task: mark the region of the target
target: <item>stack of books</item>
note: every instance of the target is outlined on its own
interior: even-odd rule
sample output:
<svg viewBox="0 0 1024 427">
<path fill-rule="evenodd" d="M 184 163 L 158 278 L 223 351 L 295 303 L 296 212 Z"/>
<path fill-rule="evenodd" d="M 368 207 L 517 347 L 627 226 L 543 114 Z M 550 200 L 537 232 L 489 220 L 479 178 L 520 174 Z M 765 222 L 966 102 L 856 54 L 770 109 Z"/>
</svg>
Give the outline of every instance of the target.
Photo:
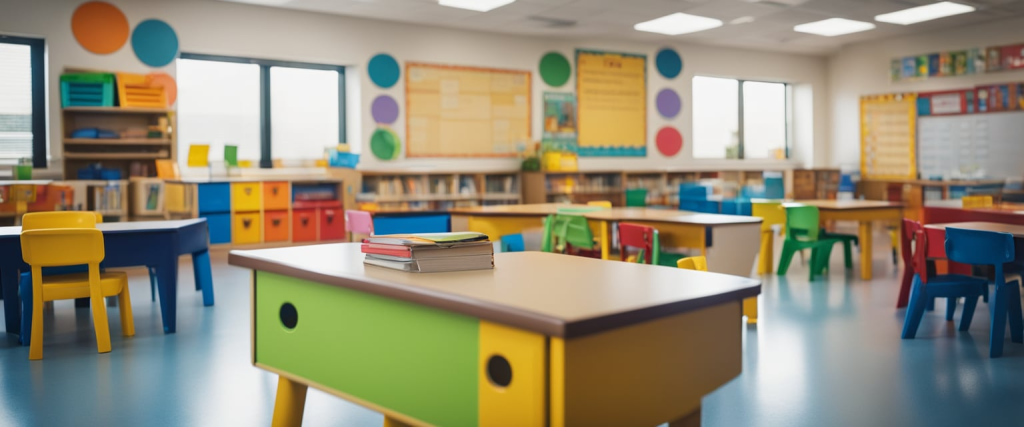
<svg viewBox="0 0 1024 427">
<path fill-rule="evenodd" d="M 427 233 L 372 236 L 363 240 L 361 251 L 365 254 L 364 264 L 411 272 L 442 272 L 493 269 L 493 245 L 485 234 L 470 232 L 457 232 L 453 233 Z"/>
</svg>

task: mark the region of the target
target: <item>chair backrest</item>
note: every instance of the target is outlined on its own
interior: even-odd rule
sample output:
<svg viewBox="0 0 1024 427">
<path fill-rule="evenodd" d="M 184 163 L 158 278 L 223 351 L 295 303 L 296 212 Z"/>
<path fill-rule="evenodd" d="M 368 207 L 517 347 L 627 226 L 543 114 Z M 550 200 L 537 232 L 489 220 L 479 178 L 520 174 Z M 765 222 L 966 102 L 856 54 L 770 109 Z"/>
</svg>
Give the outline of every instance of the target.
<svg viewBox="0 0 1024 427">
<path fill-rule="evenodd" d="M 915 273 L 919 276 L 921 283 L 926 285 L 928 280 L 927 265 L 927 258 L 929 241 L 927 234 L 923 228 L 919 227 L 913 232 L 911 238 L 915 243 L 911 261 L 906 268 L 912 268 Z M 904 260 L 906 261 L 908 256 L 904 254 Z"/>
<path fill-rule="evenodd" d="M 820 229 L 819 210 L 816 206 L 798 205 L 800 206 L 789 206 L 785 208 L 786 220 L 786 238 L 813 241 L 817 241 Z"/>
<path fill-rule="evenodd" d="M 546 252 L 562 252 L 567 249 L 567 245 L 571 245 L 576 247 L 590 249 L 594 247 L 593 238 L 593 234 L 585 217 L 579 215 L 567 214 L 549 215 L 545 220 L 545 227 L 542 246 L 542 250 Z"/>
<path fill-rule="evenodd" d="M 604 208 L 608 209 L 612 208 L 612 203 L 609 201 L 590 201 L 586 203 L 589 206 Z"/>
<path fill-rule="evenodd" d="M 777 202 L 752 202 L 752 216 L 762 218 L 762 231 L 770 231 L 773 225 L 785 225 L 786 219 L 786 211 L 781 207 L 781 203 Z"/>
<path fill-rule="evenodd" d="M 525 251 L 525 242 L 522 234 L 503 235 L 500 239 L 501 252 L 521 252 Z"/>
<path fill-rule="evenodd" d="M 90 264 L 98 265 L 105 257 L 103 235 L 100 230 L 93 228 L 52 228 L 50 229 L 38 229 L 23 231 L 21 235 L 21 241 L 23 260 L 33 268 Z"/>
<path fill-rule="evenodd" d="M 903 232 L 900 239 L 901 251 L 901 255 L 906 268 L 913 268 L 915 272 L 918 271 L 916 267 L 912 267 L 913 264 L 912 259 L 913 259 L 912 244 L 916 238 L 916 232 L 922 230 L 922 225 L 917 221 L 905 218 L 902 221 Z M 920 252 L 925 253 L 925 251 Z"/>
<path fill-rule="evenodd" d="M 62 228 L 95 228 L 97 223 L 102 221 L 102 216 L 97 213 L 86 211 L 56 211 L 54 212 L 43 212 L 27 213 L 23 216 L 22 223 L 22 228 L 24 231 L 41 229 Z"/>
<path fill-rule="evenodd" d="M 345 223 L 346 231 L 357 234 L 361 234 L 372 235 L 374 231 L 373 226 L 373 222 L 371 213 L 366 211 L 352 210 L 345 210 L 346 219 Z"/>
<path fill-rule="evenodd" d="M 647 198 L 648 190 L 644 188 L 637 188 L 635 189 L 627 189 L 625 193 L 626 199 L 626 207 L 647 207 Z"/>
<path fill-rule="evenodd" d="M 765 198 L 782 199 L 785 195 L 785 187 L 783 177 L 779 176 L 767 177 L 764 178 L 765 186 Z"/>
<path fill-rule="evenodd" d="M 949 260 L 965 264 L 980 265 L 995 265 L 1001 271 L 1002 264 L 1013 261 L 1015 256 L 1013 236 L 1008 233 L 961 229 L 947 226 L 946 231 L 945 250 Z"/>
<path fill-rule="evenodd" d="M 683 269 L 703 271 L 708 271 L 707 262 L 705 256 L 696 256 L 694 257 L 682 258 L 677 261 L 677 267 Z"/>
<path fill-rule="evenodd" d="M 622 222 L 618 224 L 618 231 L 620 246 L 621 259 L 625 260 L 627 256 L 627 247 L 637 248 L 641 250 L 642 256 L 641 263 L 654 264 L 653 258 L 660 249 L 658 230 L 652 227 L 642 225 Z"/>
</svg>

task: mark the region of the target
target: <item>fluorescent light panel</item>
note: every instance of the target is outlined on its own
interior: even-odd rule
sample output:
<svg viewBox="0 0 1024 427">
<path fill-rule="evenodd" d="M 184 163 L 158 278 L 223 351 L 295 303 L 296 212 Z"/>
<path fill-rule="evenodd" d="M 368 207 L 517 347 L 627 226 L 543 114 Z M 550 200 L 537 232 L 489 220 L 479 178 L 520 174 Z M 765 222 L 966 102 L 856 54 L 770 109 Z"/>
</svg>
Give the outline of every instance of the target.
<svg viewBox="0 0 1024 427">
<path fill-rule="evenodd" d="M 677 35 L 697 32 L 711 29 L 719 27 L 723 25 L 722 21 L 716 19 L 681 13 L 675 13 L 648 21 L 642 22 L 634 25 L 634 30 L 671 35 Z"/>
<path fill-rule="evenodd" d="M 972 12 L 976 10 L 973 6 L 949 2 L 941 2 L 917 7 L 875 16 L 876 21 L 902 25 L 908 25 L 951 16 Z"/>
<path fill-rule="evenodd" d="M 870 30 L 877 27 L 872 23 L 838 18 L 832 18 L 824 20 L 798 25 L 794 27 L 794 31 L 813 34 L 830 37 L 848 34 Z"/>
<path fill-rule="evenodd" d="M 439 5 L 444 6 L 458 8 L 481 12 L 486 12 L 514 2 L 516 0 L 439 0 Z"/>
</svg>

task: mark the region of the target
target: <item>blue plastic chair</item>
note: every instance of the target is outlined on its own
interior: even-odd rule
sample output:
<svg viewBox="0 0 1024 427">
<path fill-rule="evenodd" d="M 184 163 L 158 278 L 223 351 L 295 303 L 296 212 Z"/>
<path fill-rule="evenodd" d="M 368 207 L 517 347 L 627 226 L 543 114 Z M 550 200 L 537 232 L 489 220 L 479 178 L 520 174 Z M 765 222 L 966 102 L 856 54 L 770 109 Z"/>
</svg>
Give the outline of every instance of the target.
<svg viewBox="0 0 1024 427">
<path fill-rule="evenodd" d="M 503 235 L 500 239 L 501 252 L 521 252 L 525 251 L 525 243 L 522 234 Z"/>
</svg>

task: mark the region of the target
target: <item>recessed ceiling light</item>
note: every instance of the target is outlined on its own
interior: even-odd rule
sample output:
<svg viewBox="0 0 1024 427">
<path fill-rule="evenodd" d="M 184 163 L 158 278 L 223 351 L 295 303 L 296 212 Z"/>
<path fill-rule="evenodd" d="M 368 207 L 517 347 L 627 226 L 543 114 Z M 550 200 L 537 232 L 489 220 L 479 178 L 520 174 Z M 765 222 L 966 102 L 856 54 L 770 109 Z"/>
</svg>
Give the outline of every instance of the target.
<svg viewBox="0 0 1024 427">
<path fill-rule="evenodd" d="M 681 13 L 675 13 L 648 21 L 642 22 L 634 25 L 634 30 L 671 35 L 677 35 L 697 32 L 711 29 L 719 27 L 723 25 L 722 21 L 716 19 Z"/>
<path fill-rule="evenodd" d="M 731 20 L 729 23 L 733 25 L 737 25 L 741 24 L 750 23 L 755 21 L 755 18 L 751 16 L 744 16 Z"/>
<path fill-rule="evenodd" d="M 516 0 L 439 0 L 439 4 L 443 6 L 465 9 L 474 11 L 485 12 L 513 3 Z"/>
<path fill-rule="evenodd" d="M 976 10 L 973 6 L 949 2 L 940 2 L 932 4 L 916 7 L 876 16 L 875 21 L 904 25 L 908 25 L 931 20 L 972 12 Z"/>
<path fill-rule="evenodd" d="M 870 30 L 877 27 L 872 23 L 838 18 L 832 18 L 824 20 L 798 25 L 794 27 L 794 31 L 813 34 L 830 37 L 859 32 Z"/>
</svg>

